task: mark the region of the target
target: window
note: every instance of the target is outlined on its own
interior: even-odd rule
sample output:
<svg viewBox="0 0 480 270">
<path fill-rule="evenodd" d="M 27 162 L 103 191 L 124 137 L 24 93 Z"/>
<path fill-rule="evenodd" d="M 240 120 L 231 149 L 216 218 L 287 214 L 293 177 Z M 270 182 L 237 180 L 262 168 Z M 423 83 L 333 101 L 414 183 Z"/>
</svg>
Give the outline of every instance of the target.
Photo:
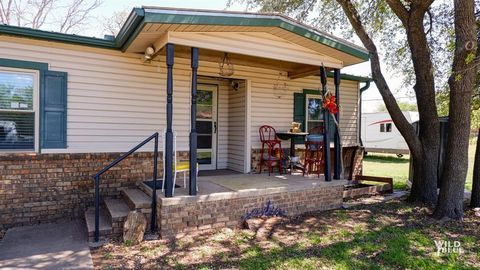
<svg viewBox="0 0 480 270">
<path fill-rule="evenodd" d="M 387 123 L 386 126 L 386 132 L 392 132 L 392 123 Z"/>
<path fill-rule="evenodd" d="M 324 121 L 323 117 L 322 98 L 318 95 L 307 95 L 306 100 L 306 124 L 305 131 L 309 132 L 308 131 L 318 126 L 323 126 Z"/>
<path fill-rule="evenodd" d="M 12 69 L 0 68 L 0 151 L 5 150 L 36 150 L 36 144 L 37 131 L 36 124 L 38 123 L 36 109 L 38 87 L 37 86 L 38 77 L 36 72 L 20 70 L 21 69 Z"/>
<path fill-rule="evenodd" d="M 392 132 L 392 123 L 381 123 L 380 126 L 380 132 Z"/>
</svg>

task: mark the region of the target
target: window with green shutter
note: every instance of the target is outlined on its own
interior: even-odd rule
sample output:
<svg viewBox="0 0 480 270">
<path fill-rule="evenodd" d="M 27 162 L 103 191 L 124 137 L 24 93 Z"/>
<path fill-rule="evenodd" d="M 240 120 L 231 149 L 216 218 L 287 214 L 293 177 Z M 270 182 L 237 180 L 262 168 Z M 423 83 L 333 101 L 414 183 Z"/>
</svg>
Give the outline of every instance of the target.
<svg viewBox="0 0 480 270">
<path fill-rule="evenodd" d="M 48 64 L 46 63 L 0 58 L 0 152 L 16 150 L 27 151 L 37 151 L 43 148 L 66 148 L 67 120 L 67 73 L 48 70 Z"/>
<path fill-rule="evenodd" d="M 301 123 L 302 131 L 308 131 L 315 127 L 324 125 L 322 100 L 322 96 L 320 95 L 319 90 L 312 90 L 306 89 L 301 93 L 294 93 L 294 121 Z M 331 116 L 330 115 L 328 126 L 330 138 L 331 142 L 334 139 L 336 126 Z M 304 140 L 302 138 L 298 138 L 296 141 L 297 144 L 303 144 Z"/>
</svg>

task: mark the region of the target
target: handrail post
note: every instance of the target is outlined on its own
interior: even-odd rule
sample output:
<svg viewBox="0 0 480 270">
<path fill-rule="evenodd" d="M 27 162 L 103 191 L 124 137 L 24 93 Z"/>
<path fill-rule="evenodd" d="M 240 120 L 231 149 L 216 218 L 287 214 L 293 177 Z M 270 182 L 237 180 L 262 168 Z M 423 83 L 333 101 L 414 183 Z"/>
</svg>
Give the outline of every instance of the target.
<svg viewBox="0 0 480 270">
<path fill-rule="evenodd" d="M 100 216 L 99 218 L 100 212 L 99 206 L 100 208 L 100 189 L 99 185 L 100 185 L 98 176 L 96 176 L 95 179 L 95 233 L 94 238 L 97 243 L 99 242 L 99 228 Z"/>
<path fill-rule="evenodd" d="M 153 163 L 154 161 L 153 168 L 153 187 L 151 209 L 152 210 L 151 219 L 151 228 L 150 228 L 152 233 L 156 230 L 156 226 L 157 206 L 157 197 L 156 193 L 157 187 L 157 183 L 158 163 L 158 151 L 159 135 L 157 132 L 155 138 L 154 150 Z"/>
</svg>

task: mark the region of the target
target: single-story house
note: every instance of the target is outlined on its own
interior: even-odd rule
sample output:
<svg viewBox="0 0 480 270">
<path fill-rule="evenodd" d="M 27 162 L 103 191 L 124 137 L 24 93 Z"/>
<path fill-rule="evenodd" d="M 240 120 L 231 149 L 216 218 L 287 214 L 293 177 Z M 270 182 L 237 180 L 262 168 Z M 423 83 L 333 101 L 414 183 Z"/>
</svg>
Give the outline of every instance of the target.
<svg viewBox="0 0 480 270">
<path fill-rule="evenodd" d="M 205 170 L 228 170 L 239 174 L 222 177 L 238 181 L 248 181 L 257 170 L 260 145 L 259 126 L 269 125 L 280 131 L 290 130 L 292 121 L 301 122 L 304 131 L 322 123 L 321 91 L 326 87 L 337 94 L 340 106 L 340 127 L 344 147 L 359 144 L 359 100 L 362 84 L 370 82 L 369 78 L 341 74 L 341 68 L 368 61 L 369 53 L 363 48 L 281 15 L 238 12 L 143 7 L 134 9 L 116 37 L 95 38 L 5 25 L 0 25 L 0 174 L 0 227 L 7 227 L 50 221 L 64 217 L 77 217 L 94 204 L 95 185 L 92 178 L 103 168 L 153 134 L 153 139 L 97 179 L 102 210 L 108 210 L 110 231 L 115 233 L 115 222 L 125 217 L 110 209 L 119 199 L 143 181 L 152 178 L 154 140 L 159 139 L 158 178 L 162 180 L 163 143 L 167 154 L 166 160 L 165 193 L 159 192 L 153 212 L 158 211 L 158 229 L 165 235 L 193 228 L 207 228 L 232 225 L 241 213 L 269 200 L 293 213 L 338 207 L 341 202 L 342 181 L 330 181 L 330 174 L 318 184 L 302 189 L 291 189 L 292 184 L 302 180 L 296 178 L 285 187 L 278 187 L 271 192 L 243 193 L 233 188 L 217 192 L 220 200 L 230 193 L 231 205 L 218 204 L 211 193 L 205 194 L 201 179 L 193 174 L 188 180 L 191 188 L 183 193 L 177 188 L 174 195 L 172 178 L 173 152 L 177 152 L 178 159 L 191 162 L 194 171 L 197 163 L 201 174 Z M 338 148 L 334 125 L 329 121 L 330 136 L 333 140 L 332 149 Z M 134 198 L 126 201 L 129 209 L 140 208 Z M 327 84 L 321 85 L 320 72 L 327 74 Z M 234 213 L 225 219 L 225 211 Z M 105 221 L 99 216 L 97 224 Z M 166 130 L 165 144 L 162 138 Z M 117 210 L 126 208 L 116 205 Z M 281 191 L 288 195 L 278 195 Z"/>
</svg>

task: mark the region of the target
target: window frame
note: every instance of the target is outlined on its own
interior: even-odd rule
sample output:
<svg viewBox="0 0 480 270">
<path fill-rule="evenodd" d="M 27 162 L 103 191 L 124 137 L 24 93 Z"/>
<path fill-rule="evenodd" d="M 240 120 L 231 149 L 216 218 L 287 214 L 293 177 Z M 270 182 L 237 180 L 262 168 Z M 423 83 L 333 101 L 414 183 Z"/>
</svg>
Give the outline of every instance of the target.
<svg viewBox="0 0 480 270">
<path fill-rule="evenodd" d="M 29 74 L 33 75 L 33 89 L 32 98 L 33 110 L 22 110 L 22 112 L 34 112 L 34 149 L 0 149 L 0 153 L 36 152 L 39 153 L 40 139 L 40 115 L 39 111 L 40 107 L 40 71 L 38 70 L 19 68 L 15 68 L 0 66 L 0 72 L 13 73 L 18 73 Z M 11 112 L 17 110 L 0 109 L 0 111 L 5 112 Z"/>
<path fill-rule="evenodd" d="M 323 100 L 322 95 L 312 94 L 306 94 L 305 97 L 305 132 L 308 132 L 309 128 L 308 126 L 308 122 L 316 122 L 323 123 L 325 127 L 325 121 L 323 118 L 323 108 L 321 109 L 322 111 L 322 120 L 309 120 L 308 115 L 308 104 L 309 98 L 320 99 L 323 103 Z"/>
</svg>

